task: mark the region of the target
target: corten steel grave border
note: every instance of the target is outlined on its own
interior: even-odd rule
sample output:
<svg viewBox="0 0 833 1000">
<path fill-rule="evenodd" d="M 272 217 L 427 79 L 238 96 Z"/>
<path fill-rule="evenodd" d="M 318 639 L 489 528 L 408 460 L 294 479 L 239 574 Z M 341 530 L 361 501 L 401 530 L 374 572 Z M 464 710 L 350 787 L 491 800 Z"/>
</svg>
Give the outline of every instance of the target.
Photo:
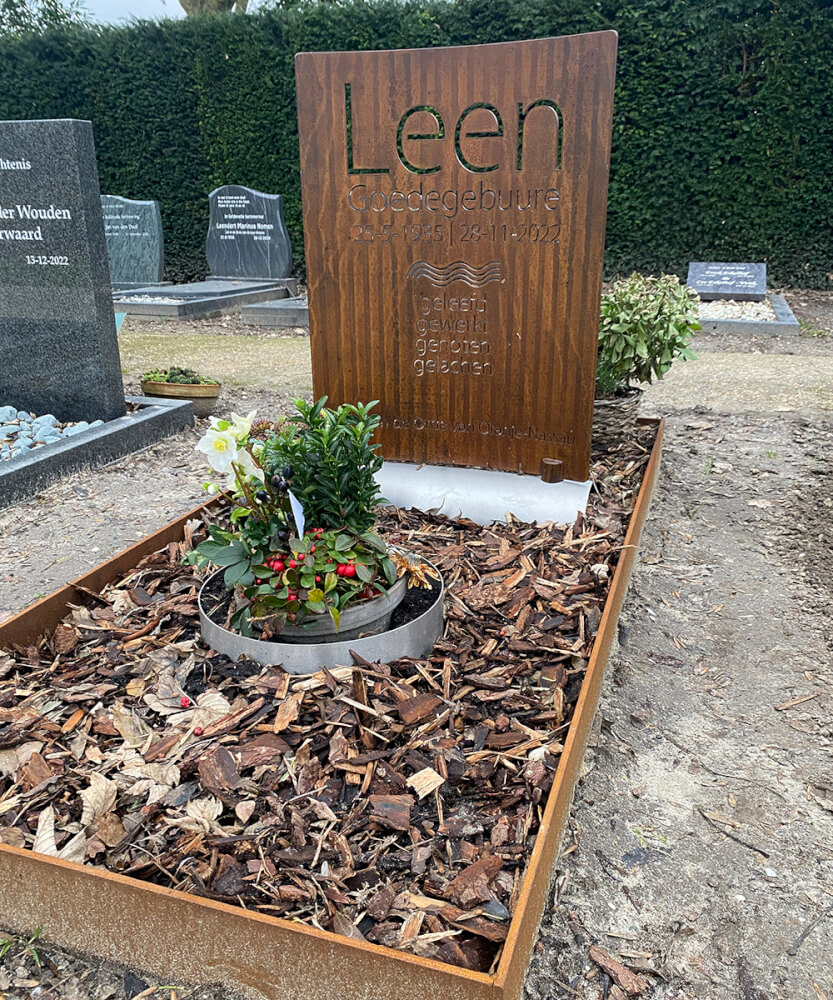
<svg viewBox="0 0 833 1000">
<path fill-rule="evenodd" d="M 660 464 L 663 421 L 641 421 L 656 426 L 657 434 L 603 613 L 595 645 L 533 851 L 523 879 L 520 896 L 496 974 L 477 973 L 342 936 L 97 869 L 0 845 L 0 926 L 23 933 L 42 926 L 44 940 L 162 976 L 202 984 L 219 982 L 256 1000 L 394 1000 L 435 1000 L 444 994 L 456 1000 L 514 1000 L 518 997 L 549 891 L 550 879 L 600 694 L 600 688 Z M 0 626 L 0 646 L 33 642 L 62 619 L 68 602 L 85 600 L 81 586 L 95 591 L 135 565 L 141 557 L 182 536 L 184 523 L 203 509 L 199 507 Z"/>
</svg>

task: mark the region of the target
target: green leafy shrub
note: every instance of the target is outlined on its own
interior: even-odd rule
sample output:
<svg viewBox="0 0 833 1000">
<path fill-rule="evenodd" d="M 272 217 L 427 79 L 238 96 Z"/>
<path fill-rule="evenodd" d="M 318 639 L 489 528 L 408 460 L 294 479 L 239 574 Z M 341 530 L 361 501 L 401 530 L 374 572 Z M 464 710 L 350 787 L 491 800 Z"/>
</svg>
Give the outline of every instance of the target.
<svg viewBox="0 0 833 1000">
<path fill-rule="evenodd" d="M 410 586 L 428 586 L 432 568 L 387 545 L 371 528 L 379 498 L 373 474 L 382 464 L 370 439 L 380 420 L 369 412 L 373 404 L 346 405 L 327 411 L 324 398 L 314 404 L 296 403 L 298 414 L 280 427 L 255 419 L 255 411 L 244 417 L 234 414 L 230 420 L 215 418 L 196 448 L 205 455 L 212 470 L 226 477 L 222 486 L 210 481 L 204 485 L 212 492 L 225 491 L 233 504 L 227 525 L 210 525 L 207 537 L 184 557 L 189 564 L 220 566 L 225 586 L 232 594 L 227 624 L 244 635 L 267 639 L 275 637 L 287 623 L 302 626 L 329 615 L 338 630 L 345 607 L 375 598 L 407 573 Z M 302 527 L 296 504 L 302 498 L 303 520 Z"/>
<path fill-rule="evenodd" d="M 267 440 L 263 461 L 267 475 L 273 476 L 286 466 L 294 469 L 293 490 L 303 505 L 310 522 L 328 529 L 345 528 L 359 534 L 369 529 L 375 522 L 380 490 L 375 475 L 383 465 L 378 444 L 370 444 L 381 418 L 370 412 L 377 402 L 340 405 L 336 410 L 326 408 L 327 396 L 312 404 L 299 400 L 295 403 L 298 413 L 289 419 L 279 432 Z"/>
<path fill-rule="evenodd" d="M 662 379 L 676 358 L 689 359 L 696 357 L 688 348 L 692 334 L 700 328 L 697 316 L 699 297 L 674 275 L 663 275 L 658 278 L 633 274 L 628 278 L 615 282 L 611 291 L 602 295 L 596 382 L 596 398 L 603 398 L 629 391 L 633 383 L 651 383 L 654 378 Z"/>
<path fill-rule="evenodd" d="M 173 366 L 167 369 L 153 369 L 146 372 L 142 375 L 142 381 L 176 384 L 219 384 L 218 380 L 210 377 L 200 375 L 191 369 Z"/>
</svg>

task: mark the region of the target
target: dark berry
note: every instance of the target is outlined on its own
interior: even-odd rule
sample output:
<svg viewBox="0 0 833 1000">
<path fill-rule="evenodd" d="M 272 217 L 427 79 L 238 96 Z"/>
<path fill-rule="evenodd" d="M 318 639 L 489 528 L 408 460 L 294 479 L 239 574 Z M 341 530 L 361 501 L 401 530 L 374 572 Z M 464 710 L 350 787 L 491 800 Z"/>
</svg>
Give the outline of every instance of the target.
<svg viewBox="0 0 833 1000">
<path fill-rule="evenodd" d="M 259 489 L 255 494 L 256 498 L 259 502 L 265 502 L 269 499 L 269 495 L 267 491 L 263 489 Z"/>
</svg>

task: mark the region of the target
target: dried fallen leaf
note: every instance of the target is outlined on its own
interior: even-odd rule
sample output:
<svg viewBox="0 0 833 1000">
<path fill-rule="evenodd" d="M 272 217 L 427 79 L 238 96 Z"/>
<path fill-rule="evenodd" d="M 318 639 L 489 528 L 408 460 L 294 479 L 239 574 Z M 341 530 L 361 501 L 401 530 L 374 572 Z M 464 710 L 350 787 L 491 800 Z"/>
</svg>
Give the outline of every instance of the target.
<svg viewBox="0 0 833 1000">
<path fill-rule="evenodd" d="M 88 826 L 98 817 L 111 811 L 115 805 L 117 796 L 117 787 L 116 782 L 107 779 L 99 773 L 94 772 L 90 774 L 90 783 L 88 788 L 81 791 L 80 796 L 83 802 L 83 809 L 81 819 L 82 826 Z"/>
<path fill-rule="evenodd" d="M 79 863 L 84 863 L 86 849 L 86 837 L 83 831 L 78 833 L 69 840 L 61 850 L 57 849 L 55 834 L 55 814 L 51 805 L 46 807 L 41 811 L 38 821 L 38 825 L 32 850 L 45 855 Z"/>
</svg>

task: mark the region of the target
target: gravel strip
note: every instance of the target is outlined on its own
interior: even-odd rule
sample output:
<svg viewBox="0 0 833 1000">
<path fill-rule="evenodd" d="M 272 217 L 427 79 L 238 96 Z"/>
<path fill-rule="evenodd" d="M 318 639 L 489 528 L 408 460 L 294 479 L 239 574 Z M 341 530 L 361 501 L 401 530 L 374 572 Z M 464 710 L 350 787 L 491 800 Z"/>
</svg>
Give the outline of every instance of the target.
<svg viewBox="0 0 833 1000">
<path fill-rule="evenodd" d="M 726 300 L 704 301 L 700 300 L 699 315 L 701 319 L 737 319 L 751 321 L 776 321 L 776 314 L 769 300 L 760 301 L 744 301 Z"/>
</svg>

